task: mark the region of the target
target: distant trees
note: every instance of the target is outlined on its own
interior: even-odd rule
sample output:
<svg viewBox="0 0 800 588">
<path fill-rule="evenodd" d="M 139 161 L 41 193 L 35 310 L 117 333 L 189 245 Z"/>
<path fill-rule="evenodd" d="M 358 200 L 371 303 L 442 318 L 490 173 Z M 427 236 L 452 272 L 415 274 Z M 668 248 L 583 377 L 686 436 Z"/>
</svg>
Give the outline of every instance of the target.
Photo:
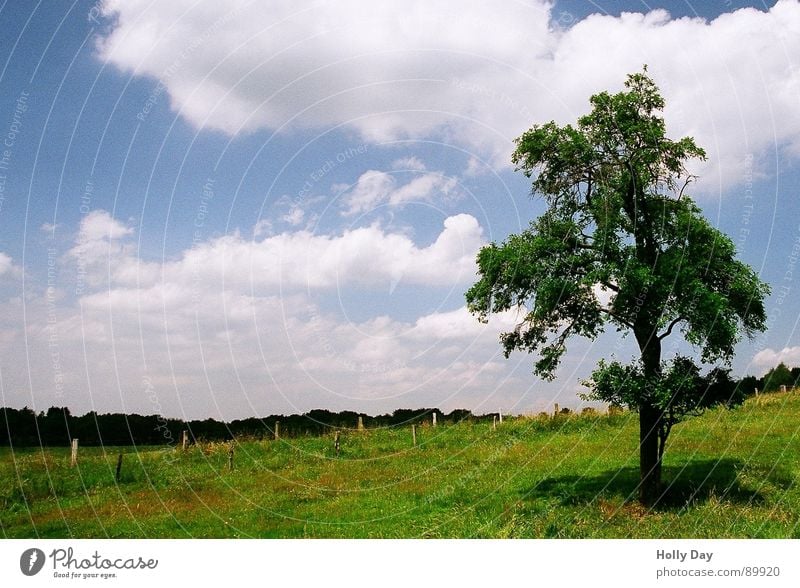
<svg viewBox="0 0 800 588">
<path fill-rule="evenodd" d="M 766 391 L 776 391 L 781 389 L 781 386 L 785 386 L 788 388 L 792 388 L 798 378 L 791 373 L 795 370 L 790 370 L 782 361 L 779 365 L 767 372 L 763 379 L 763 389 Z"/>
<path fill-rule="evenodd" d="M 761 390 L 764 387 L 760 385 L 760 380 L 754 376 L 749 375 L 741 379 L 738 385 L 738 389 L 746 396 L 754 395 L 757 389 Z"/>
<path fill-rule="evenodd" d="M 789 368 L 783 362 L 771 369 L 761 378 L 750 375 L 743 377 L 739 382 L 738 387 L 742 393 L 748 396 L 755 394 L 756 389 L 762 392 L 780 391 L 782 385 L 789 389 L 796 387 L 800 384 L 800 367 L 795 367 Z"/>
<path fill-rule="evenodd" d="M 186 421 L 178 419 L 168 419 L 158 415 L 118 414 L 99 414 L 91 412 L 81 416 L 74 416 L 67 407 L 52 407 L 38 414 L 26 406 L 22 409 L 0 408 L 0 446 L 67 446 L 72 438 L 79 438 L 82 445 L 173 445 L 179 442 L 183 430 L 187 430 L 191 439 L 212 441 L 229 440 L 236 437 L 271 438 L 275 421 L 280 421 L 281 437 L 318 436 L 336 429 L 356 429 L 359 413 L 351 411 L 334 412 L 322 409 L 313 410 L 304 414 L 280 415 L 234 420 L 228 423 L 209 418 L 201 420 Z M 413 423 L 431 422 L 433 410 L 436 410 L 438 423 L 455 423 L 467 419 L 486 419 L 491 420 L 491 416 L 477 417 L 467 410 L 457 409 L 446 415 L 436 409 L 400 409 L 389 414 L 375 416 L 361 415 L 365 426 L 370 428 L 409 425 Z"/>
</svg>

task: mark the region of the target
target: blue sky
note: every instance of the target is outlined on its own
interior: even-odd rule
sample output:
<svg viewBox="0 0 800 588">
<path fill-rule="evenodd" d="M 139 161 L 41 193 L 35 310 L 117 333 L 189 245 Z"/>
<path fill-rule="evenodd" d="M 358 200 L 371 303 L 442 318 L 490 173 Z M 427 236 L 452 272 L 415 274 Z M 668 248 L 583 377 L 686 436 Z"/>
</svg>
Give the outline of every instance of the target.
<svg viewBox="0 0 800 588">
<path fill-rule="evenodd" d="M 419 406 L 522 412 L 579 404 L 580 381 L 603 355 L 630 356 L 630 342 L 608 333 L 595 342 L 575 340 L 554 383 L 535 380 L 527 355 L 503 359 L 496 337 L 513 316 L 481 326 L 465 312 L 463 294 L 474 277 L 474 255 L 481 245 L 516 232 L 544 209 L 509 162 L 513 139 L 535 122 L 570 122 L 585 112 L 592 92 L 619 89 L 626 74 L 646 63 L 667 99 L 666 119 L 672 136 L 693 135 L 710 154 L 692 194 L 712 221 L 735 240 L 742 256 L 773 286 L 768 333 L 738 346 L 735 373 L 762 373 L 779 360 L 800 365 L 796 280 L 800 279 L 799 116 L 800 2 L 771 2 L 510 2 L 490 8 L 479 2 L 312 3 L 75 2 L 72 6 L 6 2 L 0 10 L 0 130 L 5 140 L 0 166 L 0 385 L 3 405 L 69 405 L 75 412 L 121 410 L 177 416 L 230 418 L 324 407 L 374 413 Z"/>
</svg>

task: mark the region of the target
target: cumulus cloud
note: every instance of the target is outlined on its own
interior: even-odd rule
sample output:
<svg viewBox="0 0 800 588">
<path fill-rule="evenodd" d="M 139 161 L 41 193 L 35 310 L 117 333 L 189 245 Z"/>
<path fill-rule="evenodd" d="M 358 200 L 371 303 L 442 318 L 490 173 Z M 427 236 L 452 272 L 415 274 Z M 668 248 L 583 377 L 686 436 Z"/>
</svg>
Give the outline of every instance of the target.
<svg viewBox="0 0 800 588">
<path fill-rule="evenodd" d="M 424 162 L 415 156 L 409 156 L 394 161 L 391 165 L 392 169 L 403 171 L 425 171 L 427 168 Z"/>
<path fill-rule="evenodd" d="M 303 223 L 305 219 L 305 210 L 301 206 L 297 205 L 293 205 L 287 213 L 281 217 L 281 221 L 282 220 L 292 226 L 297 226 Z M 256 234 L 256 231 L 253 232 Z"/>
<path fill-rule="evenodd" d="M 133 234 L 134 229 L 113 218 L 108 211 L 102 210 L 96 210 L 87 214 L 81 221 L 78 238 L 79 242 L 90 242 L 106 240 L 111 241 Z"/>
<path fill-rule="evenodd" d="M 126 238 L 134 234 L 134 228 L 112 217 L 107 210 L 96 210 L 89 213 L 82 218 L 74 244 L 66 253 L 66 257 L 76 263 L 77 289 L 81 293 L 86 285 L 94 287 L 107 283 L 110 278 L 112 284 L 136 284 L 141 281 L 150 282 L 157 278 L 158 264 L 142 262 L 135 256 L 133 244 L 126 242 Z"/>
<path fill-rule="evenodd" d="M 494 4 L 475 0 L 325 1 L 302 7 L 284 0 L 256 4 L 245 0 L 201 6 L 190 0 L 154 4 L 148 0 L 108 0 L 102 5 L 111 25 L 98 44 L 99 56 L 128 73 L 161 81 L 175 111 L 195 125 L 235 133 L 263 128 L 284 131 L 293 128 L 344 125 L 375 141 L 403 137 L 440 137 L 507 163 L 512 140 L 534 122 L 554 119 L 566 123 L 587 110 L 587 96 L 602 89 L 620 89 L 624 76 L 647 63 L 668 100 L 667 120 L 672 135 L 693 134 L 711 155 L 712 181 L 741 181 L 746 157 L 785 147 L 793 155 L 800 155 L 800 119 L 795 115 L 800 86 L 796 65 L 800 54 L 800 1 L 780 0 L 767 12 L 749 8 L 725 14 L 709 22 L 699 18 L 673 19 L 663 10 L 614 16 L 592 15 L 565 29 L 553 21 L 552 4 L 543 0 Z"/>
<path fill-rule="evenodd" d="M 4 253 L 0 252 L 0 276 L 6 273 L 13 267 L 13 263 L 11 257 Z"/>
<path fill-rule="evenodd" d="M 184 252 L 179 261 L 165 263 L 164 271 L 198 287 L 224 282 L 269 291 L 305 289 L 323 289 L 384 286 L 401 278 L 405 284 L 428 286 L 450 286 L 463 283 L 475 277 L 475 255 L 484 242 L 482 228 L 472 215 L 461 214 L 445 218 L 442 230 L 433 243 L 423 247 L 417 245 L 405 234 L 387 232 L 377 224 L 345 231 L 339 235 L 317 234 L 304 230 L 282 232 L 259 241 L 247 240 L 236 234 L 213 239 Z M 140 270 L 137 284 L 147 285 Z M 161 272 L 148 272 L 152 280 L 157 279 Z M 121 266 L 137 267 L 132 261 Z"/>
<path fill-rule="evenodd" d="M 21 268 L 14 263 L 12 258 L 7 254 L 3 252 L 0 252 L 0 276 L 8 276 L 15 277 L 21 275 Z"/>
<path fill-rule="evenodd" d="M 753 359 L 753 364 L 759 367 L 765 372 L 782 362 L 791 367 L 800 365 L 800 346 L 792 346 L 777 350 L 770 348 L 766 348 L 758 352 Z"/>
<path fill-rule="evenodd" d="M 399 207 L 412 202 L 426 202 L 448 200 L 457 195 L 458 181 L 439 172 L 420 172 L 404 184 L 394 175 L 385 172 L 370 170 L 360 176 L 353 187 L 343 193 L 341 197 L 344 208 L 342 214 L 349 216 L 370 211 L 381 205 L 392 207 Z M 416 158 L 411 158 L 407 163 L 417 166 L 422 163 Z"/>
<path fill-rule="evenodd" d="M 320 289 L 356 289 L 380 286 L 399 277 L 420 288 L 452 287 L 474 277 L 474 254 L 483 243 L 481 227 L 473 217 L 463 214 L 445 218 L 440 234 L 429 244 L 415 243 L 409 236 L 390 232 L 376 225 L 332 235 L 317 235 L 301 230 L 288 231 L 251 242 L 236 234 L 199 243 L 172 260 L 142 261 L 128 244 L 133 228 L 100 212 L 81 229 L 62 269 L 85 267 L 85 284 L 78 300 L 48 298 L 46 293 L 0 302 L 0 364 L 10 405 L 70 405 L 75 412 L 117 410 L 205 417 L 233 418 L 251 414 L 303 411 L 322 406 L 376 412 L 403 406 L 477 407 L 497 388 L 507 384 L 519 396 L 526 388 L 513 373 L 520 360 L 506 362 L 497 343 L 498 332 L 514 322 L 513 315 L 494 317 L 488 325 L 480 323 L 464 309 L 427 311 L 417 319 L 402 320 L 384 315 L 355 320 L 324 306 L 317 294 Z M 79 243 L 103 243 L 104 262 L 82 266 Z M 28 323 L 21 325 L 21 304 L 25 305 Z M 0 253 L 0 269 L 11 263 Z"/>
<path fill-rule="evenodd" d="M 416 1 L 400 4 L 387 0 L 365 3 L 358 0 L 331 1 L 302 6 L 283 0 L 255 4 L 246 0 L 201 8 L 188 1 L 159 6 L 147 1 L 106 1 L 103 11 L 115 24 L 99 44 L 100 55 L 126 71 L 162 80 L 176 106 L 195 124 L 231 132 L 260 127 L 279 128 L 286 124 L 322 124 L 347 120 L 371 137 L 390 137 L 408 125 L 409 109 L 416 107 L 429 110 L 435 103 L 441 112 L 448 112 L 450 99 L 459 93 L 447 77 L 456 74 L 469 75 L 480 61 L 482 70 L 490 71 L 523 47 L 542 55 L 548 48 L 540 42 L 548 38 L 548 12 L 543 2 L 507 3 L 503 11 L 478 0 L 455 1 Z M 437 114 L 420 112 L 414 125 L 423 128 L 437 124 Z M 355 121 L 365 115 L 373 120 Z"/>
<path fill-rule="evenodd" d="M 448 339 L 461 339 L 474 337 L 488 329 L 494 332 L 512 329 L 525 315 L 511 311 L 490 315 L 488 323 L 482 323 L 478 321 L 467 310 L 465 306 L 455 310 L 447 312 L 438 312 L 419 317 L 412 328 L 408 331 L 407 336 L 414 339 L 438 341 Z"/>
<path fill-rule="evenodd" d="M 451 286 L 465 283 L 475 276 L 475 254 L 485 242 L 481 226 L 473 216 L 461 213 L 444 219 L 441 231 L 433 242 L 420 247 L 406 234 L 387 231 L 378 224 L 346 230 L 339 234 L 320 234 L 305 230 L 290 230 L 250 241 L 237 232 L 199 243 L 183 252 L 177 260 L 160 263 L 139 259 L 132 244 L 125 240 L 134 230 L 114 219 L 105 211 L 98 211 L 83 220 L 75 243 L 66 256 L 75 262 L 80 279 L 92 286 L 124 287 L 149 288 L 157 286 L 166 274 L 179 283 L 178 287 L 205 290 L 223 283 L 270 292 L 303 289 L 327 289 L 361 287 L 383 287 L 402 279 L 405 284 L 425 286 Z M 11 262 L 0 252 L 0 270 Z M 261 221 L 252 231 L 260 235 L 265 230 Z"/>
</svg>

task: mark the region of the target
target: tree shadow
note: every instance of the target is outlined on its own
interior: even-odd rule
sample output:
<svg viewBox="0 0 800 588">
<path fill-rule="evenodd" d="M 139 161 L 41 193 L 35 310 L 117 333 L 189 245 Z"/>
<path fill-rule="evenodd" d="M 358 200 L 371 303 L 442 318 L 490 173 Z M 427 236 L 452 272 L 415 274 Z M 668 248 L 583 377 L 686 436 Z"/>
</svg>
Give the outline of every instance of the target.
<svg viewBox="0 0 800 588">
<path fill-rule="evenodd" d="M 765 499 L 758 490 L 741 485 L 738 474 L 745 467 L 741 461 L 730 459 L 694 461 L 682 466 L 665 466 L 662 473 L 663 489 L 660 499 L 651 507 L 655 510 L 676 510 L 706 502 L 713 497 L 721 501 L 739 504 L 761 504 Z M 599 499 L 621 498 L 626 502 L 633 502 L 638 498 L 639 467 L 629 467 L 616 470 L 611 470 L 595 476 L 564 476 L 545 479 L 523 492 L 525 500 L 534 500 L 538 498 L 556 498 L 564 506 L 573 506 L 587 504 Z M 779 470 L 773 469 L 767 472 L 760 472 L 765 480 L 783 489 L 789 488 L 794 481 Z"/>
</svg>

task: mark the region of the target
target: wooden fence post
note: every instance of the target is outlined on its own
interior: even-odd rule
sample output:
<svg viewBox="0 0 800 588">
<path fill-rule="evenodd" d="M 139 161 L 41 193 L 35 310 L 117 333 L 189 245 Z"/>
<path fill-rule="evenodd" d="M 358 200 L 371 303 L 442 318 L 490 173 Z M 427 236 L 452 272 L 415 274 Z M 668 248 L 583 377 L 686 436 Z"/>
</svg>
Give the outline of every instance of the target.
<svg viewBox="0 0 800 588">
<path fill-rule="evenodd" d="M 559 404 L 555 402 L 554 415 L 557 415 L 559 412 Z"/>
<path fill-rule="evenodd" d="M 279 440 L 280 436 L 280 421 L 275 420 L 274 431 L 274 438 L 275 440 Z"/>
<path fill-rule="evenodd" d="M 119 452 L 117 463 L 115 476 L 115 480 L 117 484 L 120 482 L 121 474 L 123 459 L 123 454 Z"/>
<path fill-rule="evenodd" d="M 497 415 L 493 415 L 493 430 L 496 430 L 497 424 Z"/>
<path fill-rule="evenodd" d="M 71 467 L 75 467 L 77 465 L 78 449 L 78 439 L 73 437 L 71 444 L 71 462 L 70 460 Z"/>
<path fill-rule="evenodd" d="M 498 413 L 498 420 L 501 425 L 503 422 L 503 415 L 501 409 Z"/>
<path fill-rule="evenodd" d="M 363 418 L 360 414 L 358 417 L 357 428 L 359 431 L 364 430 Z"/>
<path fill-rule="evenodd" d="M 337 431 L 335 432 L 334 445 L 335 453 L 337 457 L 338 457 L 340 450 L 340 433 L 341 432 Z"/>
<path fill-rule="evenodd" d="M 433 411 L 432 418 L 432 426 L 435 427 L 437 426 L 437 415 L 436 411 Z"/>
<path fill-rule="evenodd" d="M 182 450 L 186 450 L 188 446 L 188 431 L 183 429 L 182 434 Z"/>
<path fill-rule="evenodd" d="M 412 434 L 413 446 L 416 447 L 417 443 L 416 430 L 416 426 L 417 425 L 413 424 L 411 426 Z"/>
</svg>

